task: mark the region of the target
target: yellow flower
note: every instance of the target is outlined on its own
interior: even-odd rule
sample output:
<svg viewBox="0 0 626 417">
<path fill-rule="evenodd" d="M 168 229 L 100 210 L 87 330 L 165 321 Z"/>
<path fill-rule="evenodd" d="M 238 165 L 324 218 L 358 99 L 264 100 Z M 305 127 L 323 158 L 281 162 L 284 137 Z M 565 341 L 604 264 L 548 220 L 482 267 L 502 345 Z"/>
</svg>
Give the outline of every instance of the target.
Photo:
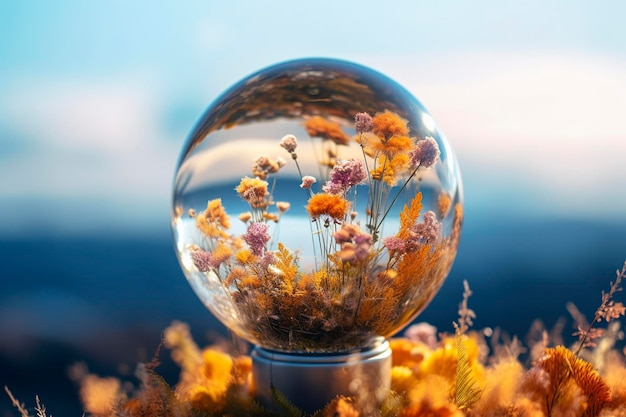
<svg viewBox="0 0 626 417">
<path fill-rule="evenodd" d="M 454 386 L 456 378 L 457 360 L 458 356 L 456 336 L 448 336 L 443 339 L 440 346 L 431 354 L 426 356 L 424 360 L 419 367 L 420 375 L 426 375 L 433 374 L 442 376 L 447 380 L 451 387 Z M 466 348 L 469 365 L 472 371 L 472 375 L 482 384 L 484 376 L 484 369 L 479 360 L 479 346 L 474 338 L 468 337 L 464 342 Z"/>
<path fill-rule="evenodd" d="M 224 233 L 224 229 L 228 229 L 230 226 L 229 216 L 227 215 L 220 198 L 208 201 L 206 210 L 196 216 L 196 227 L 208 237 L 224 237 L 228 234 Z"/>
<path fill-rule="evenodd" d="M 403 417 L 431 416 L 434 417 L 463 417 L 464 413 L 460 411 L 456 405 L 449 400 L 448 386 L 447 382 L 442 376 L 434 375 L 428 375 L 407 393 L 408 406 L 401 410 L 398 416 Z"/>
<path fill-rule="evenodd" d="M 225 391 L 219 386 L 212 383 L 205 385 L 197 385 L 191 386 L 186 394 L 186 400 L 188 401 L 192 408 L 199 410 L 208 411 L 213 413 L 218 412 L 225 406 Z"/>
<path fill-rule="evenodd" d="M 405 366 L 394 366 L 391 370 L 391 388 L 394 392 L 399 393 L 403 393 L 409 390 L 417 384 L 417 381 L 411 369 Z"/>
<path fill-rule="evenodd" d="M 268 193 L 268 183 L 260 178 L 254 178 L 244 177 L 235 189 L 241 198 L 250 204 L 254 208 L 260 208 L 268 206 L 265 198 Z"/>
<path fill-rule="evenodd" d="M 221 352 L 213 349 L 205 349 L 202 354 L 202 363 L 193 379 L 189 379 L 186 384 L 179 386 L 179 394 L 184 401 L 188 401 L 193 408 L 214 413 L 219 412 L 224 407 L 226 399 L 226 393 L 230 384 L 233 382 L 232 374 L 233 366 L 233 360 L 230 355 Z"/>
<path fill-rule="evenodd" d="M 390 159 L 383 155 L 377 158 L 376 167 L 375 169 L 370 170 L 370 177 L 374 180 L 383 181 L 390 186 L 395 186 L 405 173 L 409 167 L 409 157 L 405 154 L 399 154 Z"/>
<path fill-rule="evenodd" d="M 202 367 L 202 375 L 208 380 L 220 383 L 226 388 L 226 387 L 230 381 L 233 362 L 231 356 L 214 349 L 205 349 L 202 353 L 203 364 Z"/>
<path fill-rule="evenodd" d="M 385 175 L 384 181 L 391 186 L 395 186 L 400 178 L 404 175 L 409 167 L 409 156 L 403 153 L 397 155 L 393 157 L 389 163 L 389 173 Z"/>
<path fill-rule="evenodd" d="M 247 249 L 242 249 L 236 253 L 236 257 L 237 261 L 243 264 L 245 264 L 249 262 L 252 256 L 251 250 Z"/>
</svg>

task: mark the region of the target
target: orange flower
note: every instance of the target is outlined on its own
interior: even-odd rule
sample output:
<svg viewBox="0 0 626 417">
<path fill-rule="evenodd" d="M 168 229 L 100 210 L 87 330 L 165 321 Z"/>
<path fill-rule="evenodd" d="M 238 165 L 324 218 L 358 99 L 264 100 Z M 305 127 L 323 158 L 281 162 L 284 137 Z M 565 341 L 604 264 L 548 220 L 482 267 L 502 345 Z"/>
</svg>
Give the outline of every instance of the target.
<svg viewBox="0 0 626 417">
<path fill-rule="evenodd" d="M 392 351 L 392 363 L 393 367 L 399 367 L 399 366 L 411 368 L 415 368 L 423 361 L 425 357 L 431 353 L 430 349 L 424 344 L 420 342 L 415 342 L 405 338 L 393 338 L 389 340 Z"/>
<path fill-rule="evenodd" d="M 384 149 L 382 151 L 386 154 L 390 156 L 395 155 L 399 153 L 408 153 L 414 146 L 414 140 L 407 136 L 400 136 L 396 135 L 398 136 L 393 136 L 388 140 L 385 143 Z"/>
<path fill-rule="evenodd" d="M 258 277 L 254 275 L 248 275 L 241 280 L 240 285 L 241 288 L 252 289 L 256 289 L 261 288 L 262 284 Z"/>
<path fill-rule="evenodd" d="M 233 366 L 233 360 L 229 355 L 212 349 L 208 349 L 203 352 L 202 357 L 203 361 L 196 379 L 190 382 L 186 389 L 178 389 L 182 396 L 183 400 L 188 401 L 193 408 L 214 413 L 221 411 L 225 405 L 226 399 L 226 393 L 229 386 L 233 381 L 231 373 Z"/>
<path fill-rule="evenodd" d="M 258 178 L 254 178 L 244 177 L 235 189 L 241 198 L 250 204 L 254 208 L 258 208 L 267 206 L 265 198 L 268 193 L 268 183 Z"/>
<path fill-rule="evenodd" d="M 252 358 L 249 356 L 244 355 L 233 358 L 233 375 L 236 385 L 242 386 L 248 383 L 251 376 L 252 368 Z"/>
<path fill-rule="evenodd" d="M 232 366 L 233 365 L 231 356 L 225 353 L 212 349 L 205 349 L 202 354 L 203 364 L 201 370 L 203 376 L 208 380 L 221 383 L 222 386 L 226 387 L 230 381 Z"/>
<path fill-rule="evenodd" d="M 442 219 L 447 215 L 451 207 L 451 205 L 452 201 L 450 195 L 445 192 L 441 192 L 438 198 L 438 205 L 439 217 Z"/>
<path fill-rule="evenodd" d="M 355 408 L 354 404 L 355 400 L 353 398 L 347 397 L 338 396 L 331 401 L 322 411 L 321 416 L 326 417 L 326 416 L 349 417 L 359 417 L 360 415 L 359 411 Z"/>
<path fill-rule="evenodd" d="M 248 249 L 242 249 L 236 253 L 236 257 L 237 261 L 243 264 L 245 264 L 249 262 L 252 258 L 252 254 L 250 250 Z"/>
<path fill-rule="evenodd" d="M 196 218 L 196 227 L 209 237 L 215 237 L 226 236 L 222 229 L 228 229 L 230 226 L 229 218 L 221 202 L 220 198 L 208 201 L 207 209 L 201 213 Z"/>
<path fill-rule="evenodd" d="M 307 210 L 312 218 L 316 219 L 323 215 L 326 215 L 336 220 L 341 220 L 344 216 L 348 209 L 349 205 L 348 201 L 338 195 L 322 194 L 316 194 L 310 198 L 307 206 Z"/>
<path fill-rule="evenodd" d="M 252 218 L 252 213 L 250 212 L 244 212 L 239 215 L 239 219 L 243 222 L 245 223 Z"/>
<path fill-rule="evenodd" d="M 350 140 L 349 136 L 344 132 L 338 124 L 327 120 L 319 116 L 317 116 L 307 120 L 305 123 L 305 128 L 310 137 L 318 137 L 331 140 L 339 145 L 347 145 Z"/>
<path fill-rule="evenodd" d="M 215 265 L 219 265 L 225 261 L 232 256 L 232 250 L 226 245 L 220 241 L 215 249 L 212 254 L 212 259 Z"/>
<path fill-rule="evenodd" d="M 453 403 L 449 399 L 449 389 L 447 381 L 441 376 L 434 374 L 429 374 L 419 381 L 417 385 L 407 392 L 407 406 L 400 410 L 397 415 L 401 417 L 427 416 L 438 417 L 463 417 L 465 414 Z"/>
<path fill-rule="evenodd" d="M 417 381 L 415 376 L 410 368 L 405 366 L 394 366 L 391 370 L 391 387 L 394 392 L 399 393 L 404 393 L 406 392 L 417 384 Z"/>
<path fill-rule="evenodd" d="M 110 377 L 106 378 L 102 378 L 89 374 L 81 382 L 81 386 L 80 393 L 84 408 L 88 413 L 92 413 L 96 415 L 111 415 L 115 405 L 119 402 L 121 383 L 117 378 Z"/>
<path fill-rule="evenodd" d="M 372 119 L 373 125 L 373 132 L 385 140 L 387 140 L 394 136 L 408 136 L 409 131 L 408 126 L 408 121 L 402 118 L 397 114 L 386 109 L 384 112 L 376 114 Z"/>
</svg>

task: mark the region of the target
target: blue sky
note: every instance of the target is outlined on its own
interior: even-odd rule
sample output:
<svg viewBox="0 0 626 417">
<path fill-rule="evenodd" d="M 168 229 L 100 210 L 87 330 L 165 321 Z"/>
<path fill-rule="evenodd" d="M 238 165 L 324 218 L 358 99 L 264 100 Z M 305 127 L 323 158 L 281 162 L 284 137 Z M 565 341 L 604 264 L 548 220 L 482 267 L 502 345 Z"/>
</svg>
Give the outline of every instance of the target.
<svg viewBox="0 0 626 417">
<path fill-rule="evenodd" d="M 626 208 L 626 163 L 626 125 L 623 121 L 626 99 L 626 28 L 623 24 L 626 3 L 618 1 L 529 1 L 523 2 L 477 1 L 298 2 L 288 1 L 189 1 L 158 4 L 154 2 L 4 1 L 0 7 L 0 233 L 83 232 L 106 230 L 144 230 L 168 224 L 170 191 L 177 156 L 187 134 L 208 104 L 220 93 L 247 74 L 279 61 L 309 56 L 342 58 L 373 67 L 406 86 L 430 111 L 456 151 L 464 176 L 468 214 L 510 213 L 521 216 L 619 219 Z"/>
</svg>

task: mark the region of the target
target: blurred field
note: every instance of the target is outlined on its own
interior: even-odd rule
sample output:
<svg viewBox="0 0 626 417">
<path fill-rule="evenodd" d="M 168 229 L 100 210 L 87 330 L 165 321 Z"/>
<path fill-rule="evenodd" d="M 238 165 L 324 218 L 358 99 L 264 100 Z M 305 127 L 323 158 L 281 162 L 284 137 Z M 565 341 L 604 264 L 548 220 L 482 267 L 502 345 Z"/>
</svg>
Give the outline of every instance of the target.
<svg viewBox="0 0 626 417">
<path fill-rule="evenodd" d="M 7 385 L 21 401 L 34 405 L 34 396 L 38 394 L 53 415 L 78 416 L 82 413 L 78 400 L 77 389 L 67 376 L 67 370 L 75 362 L 84 361 L 92 371 L 102 375 L 127 374 L 131 380 L 135 363 L 150 359 L 159 342 L 161 332 L 173 319 L 188 322 L 200 344 L 208 344 L 227 337 L 223 328 L 199 302 L 179 269 L 168 232 L 141 237 L 101 238 L 97 237 L 8 239 L 0 240 L 1 289 L 0 296 L 0 385 Z M 581 311 L 591 315 L 599 304 L 601 290 L 606 289 L 626 257 L 626 226 L 574 221 L 516 221 L 501 219 L 488 222 L 467 221 L 456 263 L 450 276 L 433 302 L 417 320 L 431 322 L 441 331 L 451 331 L 462 292 L 462 280 L 467 278 L 474 293 L 469 302 L 478 315 L 475 327 L 500 327 L 509 333 L 523 338 L 535 318 L 541 318 L 549 328 L 562 316 L 567 317 L 566 301 L 574 301 Z M 163 352 L 162 373 L 173 382 L 177 377 L 175 367 L 169 362 L 167 352 Z M 0 397 L 0 416 L 15 415 L 8 399 Z M 571 319 L 564 329 L 565 337 L 571 332 Z"/>
</svg>

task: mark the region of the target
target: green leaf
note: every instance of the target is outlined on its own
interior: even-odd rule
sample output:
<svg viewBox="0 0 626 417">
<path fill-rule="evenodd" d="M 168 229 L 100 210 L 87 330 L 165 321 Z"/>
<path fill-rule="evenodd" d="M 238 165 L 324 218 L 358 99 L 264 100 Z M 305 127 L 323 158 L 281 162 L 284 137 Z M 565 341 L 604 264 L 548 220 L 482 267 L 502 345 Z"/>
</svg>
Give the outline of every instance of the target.
<svg viewBox="0 0 626 417">
<path fill-rule="evenodd" d="M 303 417 L 303 412 L 298 408 L 281 392 L 273 386 L 271 388 L 271 393 L 273 402 L 277 404 L 283 412 L 279 415 L 287 417 Z"/>
</svg>

